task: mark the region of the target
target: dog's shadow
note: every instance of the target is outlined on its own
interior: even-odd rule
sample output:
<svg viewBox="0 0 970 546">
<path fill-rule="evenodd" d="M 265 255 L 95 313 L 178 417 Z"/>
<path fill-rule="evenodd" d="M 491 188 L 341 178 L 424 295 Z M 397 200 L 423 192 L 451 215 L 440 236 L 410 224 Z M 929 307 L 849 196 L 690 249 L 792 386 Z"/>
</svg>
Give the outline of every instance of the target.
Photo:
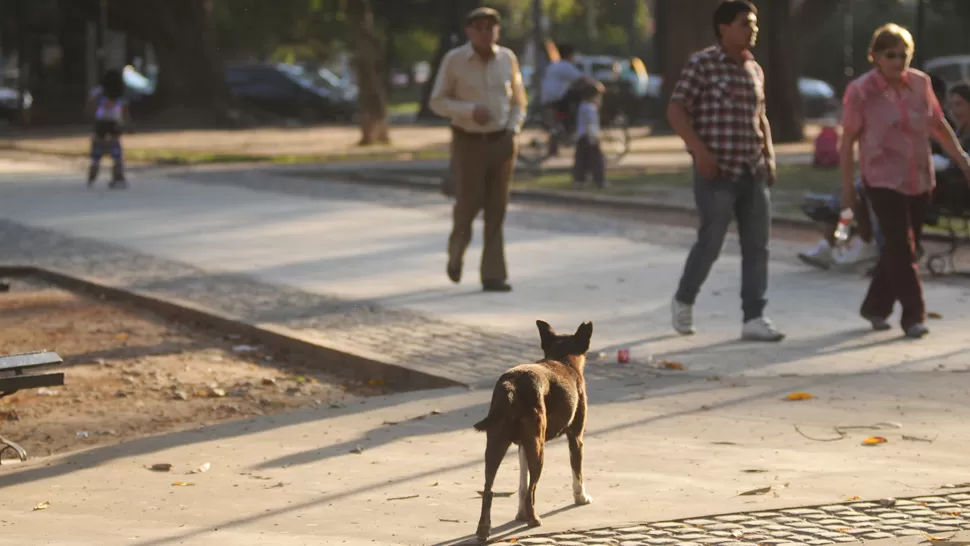
<svg viewBox="0 0 970 546">
<path fill-rule="evenodd" d="M 516 521 L 510 521 L 499 526 L 493 527 L 491 535 L 485 543 L 481 542 L 473 533 L 459 538 L 434 544 L 431 546 L 480 546 L 483 544 L 490 544 L 504 541 L 516 534 L 526 531 L 530 529 L 526 524 Z M 557 508 L 540 515 L 542 519 L 554 516 L 580 507 L 580 505 L 570 504 L 562 507 Z"/>
</svg>

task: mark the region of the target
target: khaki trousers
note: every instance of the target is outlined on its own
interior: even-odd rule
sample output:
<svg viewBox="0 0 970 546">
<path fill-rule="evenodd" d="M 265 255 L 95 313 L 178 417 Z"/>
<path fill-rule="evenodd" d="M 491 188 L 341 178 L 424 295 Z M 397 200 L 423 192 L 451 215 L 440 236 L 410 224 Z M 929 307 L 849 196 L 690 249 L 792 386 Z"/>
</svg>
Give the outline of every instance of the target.
<svg viewBox="0 0 970 546">
<path fill-rule="evenodd" d="M 482 282 L 503 282 L 508 278 L 504 252 L 504 223 L 509 197 L 510 183 L 513 175 L 516 153 L 515 135 L 510 132 L 475 134 L 453 128 L 452 173 L 455 178 L 455 203 L 453 211 L 453 225 L 448 244 L 449 266 L 458 268 L 462 265 L 465 252 L 471 240 L 473 223 L 479 212 L 484 210 L 484 247 L 481 262 L 480 273 Z"/>
</svg>

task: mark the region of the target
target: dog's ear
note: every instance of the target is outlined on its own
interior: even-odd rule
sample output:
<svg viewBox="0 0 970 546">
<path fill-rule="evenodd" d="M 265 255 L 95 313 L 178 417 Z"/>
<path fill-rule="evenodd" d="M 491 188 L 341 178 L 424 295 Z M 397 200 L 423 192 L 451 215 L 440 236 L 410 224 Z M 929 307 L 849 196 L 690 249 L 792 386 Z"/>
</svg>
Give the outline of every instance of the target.
<svg viewBox="0 0 970 546">
<path fill-rule="evenodd" d="M 537 320 L 536 322 L 539 332 L 542 349 L 546 349 L 549 343 L 556 338 L 556 333 L 549 324 L 541 320 Z"/>
<path fill-rule="evenodd" d="M 589 350 L 593 328 L 592 322 L 585 322 L 580 325 L 573 337 L 576 344 L 576 348 L 581 354 L 585 354 Z"/>
</svg>

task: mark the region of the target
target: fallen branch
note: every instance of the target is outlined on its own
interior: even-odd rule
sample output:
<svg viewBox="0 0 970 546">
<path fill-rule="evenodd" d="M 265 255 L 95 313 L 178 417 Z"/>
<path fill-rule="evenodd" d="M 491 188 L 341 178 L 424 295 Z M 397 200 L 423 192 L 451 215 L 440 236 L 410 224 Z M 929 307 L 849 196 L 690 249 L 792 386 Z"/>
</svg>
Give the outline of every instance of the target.
<svg viewBox="0 0 970 546">
<path fill-rule="evenodd" d="M 847 434 L 843 432 L 837 428 L 835 430 L 840 436 L 836 438 L 816 438 L 808 435 L 803 432 L 797 425 L 793 425 L 795 429 L 799 434 L 808 439 L 813 441 L 824 442 L 829 442 L 838 441 L 846 438 Z"/>
</svg>

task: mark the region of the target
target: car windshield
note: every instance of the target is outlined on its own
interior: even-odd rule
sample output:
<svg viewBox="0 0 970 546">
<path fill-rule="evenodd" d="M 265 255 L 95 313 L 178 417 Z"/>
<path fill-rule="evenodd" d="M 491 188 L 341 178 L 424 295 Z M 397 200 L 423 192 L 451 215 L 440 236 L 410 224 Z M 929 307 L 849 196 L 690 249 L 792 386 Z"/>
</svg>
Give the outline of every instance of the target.
<svg viewBox="0 0 970 546">
<path fill-rule="evenodd" d="M 318 78 L 314 78 L 314 73 L 306 70 L 299 66 L 287 64 L 281 64 L 279 67 L 281 71 L 301 86 L 309 88 L 317 88 L 322 87 L 326 89 L 328 86 L 318 81 Z"/>
</svg>

